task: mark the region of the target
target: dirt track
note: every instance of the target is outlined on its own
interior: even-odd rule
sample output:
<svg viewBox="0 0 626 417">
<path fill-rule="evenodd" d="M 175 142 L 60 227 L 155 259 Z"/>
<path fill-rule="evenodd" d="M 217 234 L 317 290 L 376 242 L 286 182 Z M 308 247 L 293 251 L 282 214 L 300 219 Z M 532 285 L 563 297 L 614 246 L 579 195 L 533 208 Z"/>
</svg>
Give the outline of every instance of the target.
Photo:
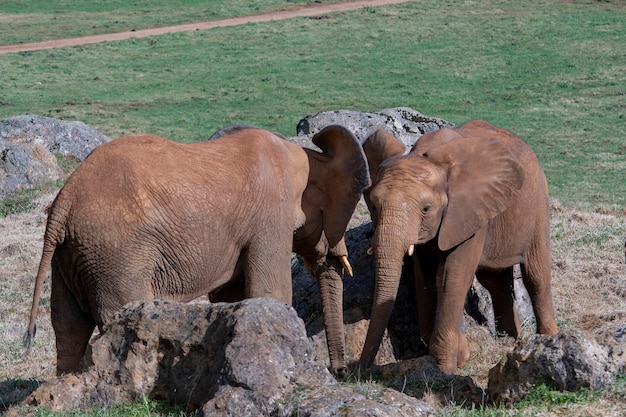
<svg viewBox="0 0 626 417">
<path fill-rule="evenodd" d="M 310 4 L 299 8 L 263 14 L 202 22 L 124 32 L 46 41 L 13 45 L 0 46 L 0 54 L 34 51 L 66 47 L 70 47 L 109 41 L 116 41 L 134 38 L 140 38 L 169 33 L 198 30 L 206 30 L 214 28 L 239 25 L 250 23 L 282 20 L 297 17 L 317 16 L 324 14 L 353 10 L 365 7 L 376 7 L 407 2 L 409 0 L 368 0 L 329 4 Z"/>
</svg>

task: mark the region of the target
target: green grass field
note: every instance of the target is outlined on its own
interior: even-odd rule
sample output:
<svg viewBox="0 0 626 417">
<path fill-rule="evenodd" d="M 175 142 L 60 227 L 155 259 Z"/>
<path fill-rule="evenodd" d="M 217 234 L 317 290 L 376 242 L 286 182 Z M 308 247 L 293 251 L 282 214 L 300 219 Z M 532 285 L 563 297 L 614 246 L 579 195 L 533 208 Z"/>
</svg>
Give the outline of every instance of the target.
<svg viewBox="0 0 626 417">
<path fill-rule="evenodd" d="M 29 113 L 83 121 L 112 136 L 139 131 L 159 134 L 181 141 L 200 141 L 217 128 L 232 123 L 251 123 L 292 135 L 300 117 L 322 110 L 346 108 L 367 111 L 403 105 L 458 123 L 471 118 L 484 118 L 514 131 L 533 145 L 547 172 L 553 196 L 566 203 L 604 210 L 620 210 L 625 204 L 626 184 L 624 180 L 626 67 L 626 10 L 623 4 L 588 2 L 447 2 L 425 1 L 378 9 L 368 8 L 323 19 L 297 19 L 72 48 L 1 56 L 0 67 L 4 82 L 0 95 L 0 117 Z M 252 11 L 242 5 L 222 15 Z M 187 17 L 197 7 L 192 3 L 183 8 Z M 266 4 L 257 6 L 266 11 L 276 7 Z M 80 12 L 98 16 L 99 10 Z"/>
<path fill-rule="evenodd" d="M 13 44 L 126 31 L 194 22 L 257 14 L 298 7 L 311 2 L 307 0 L 291 0 L 287 1 L 275 0 L 188 0 L 181 2 L 162 0 L 146 0 L 129 2 L 120 0 L 112 0 L 92 2 L 77 0 L 58 0 L 53 1 L 39 0 L 22 1 L 18 0 L 2 0 L 0 4 L 0 46 Z M 315 0 L 320 3 L 337 3 L 347 0 Z"/>
<path fill-rule="evenodd" d="M 3 81 L 0 93 L 0 118 L 25 113 L 80 120 L 111 136 L 140 131 L 158 134 L 180 141 L 199 141 L 209 136 L 215 128 L 234 123 L 251 123 L 293 136 L 298 119 L 317 111 L 346 108 L 370 112 L 388 107 L 405 106 L 458 123 L 473 118 L 483 118 L 514 131 L 534 147 L 548 175 L 552 195 L 566 204 L 604 211 L 624 212 L 626 189 L 624 178 L 626 69 L 626 7 L 623 2 L 481 1 L 438 2 L 430 0 L 382 8 L 367 8 L 322 19 L 303 18 L 62 49 L 0 56 L 0 71 Z M 67 3 L 75 13 L 58 13 L 59 6 L 37 1 L 44 12 L 33 15 L 46 22 L 50 15 L 76 20 L 81 12 L 97 20 L 103 11 Z M 200 2 L 190 2 L 170 14 L 166 2 L 157 2 L 150 24 L 161 23 L 156 14 L 194 16 Z M 279 2 L 239 2 L 218 16 L 275 9 Z M 19 7 L 12 2 L 2 2 L 3 20 L 8 20 Z M 141 14 L 142 6 L 137 6 L 126 15 Z"/>
</svg>

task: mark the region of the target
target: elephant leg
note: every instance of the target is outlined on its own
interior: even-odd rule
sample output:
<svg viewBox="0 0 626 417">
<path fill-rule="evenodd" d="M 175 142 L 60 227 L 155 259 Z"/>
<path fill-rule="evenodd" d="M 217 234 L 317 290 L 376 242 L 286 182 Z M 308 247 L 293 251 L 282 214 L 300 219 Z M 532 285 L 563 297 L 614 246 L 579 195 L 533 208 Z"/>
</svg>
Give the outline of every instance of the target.
<svg viewBox="0 0 626 417">
<path fill-rule="evenodd" d="M 437 292 L 435 279 L 437 272 L 440 257 L 438 253 L 425 246 L 420 248 L 411 257 L 413 264 L 413 268 L 415 281 L 416 301 L 418 313 L 418 320 L 420 335 L 424 344 L 429 346 L 433 328 L 437 302 Z"/>
<path fill-rule="evenodd" d="M 537 324 L 537 333 L 550 335 L 558 333 L 551 293 L 551 273 L 550 269 L 551 265 L 549 244 L 548 239 L 548 233 L 543 233 L 541 238 L 534 242 L 521 265 L 522 278 L 525 286 L 529 294 Z"/>
<path fill-rule="evenodd" d="M 208 294 L 209 301 L 213 303 L 220 302 L 225 302 L 232 303 L 241 301 L 245 298 L 244 283 L 243 278 L 235 278 Z"/>
<path fill-rule="evenodd" d="M 435 358 L 439 367 L 443 372 L 451 374 L 455 373 L 458 365 L 464 366 L 469 354 L 465 337 L 461 335 L 460 329 L 466 297 L 482 254 L 486 233 L 486 229 L 482 229 L 472 237 L 450 251 L 439 265 L 437 276 L 437 302 L 434 326 L 429 347 L 429 354 Z"/>
<path fill-rule="evenodd" d="M 286 245 L 274 245 L 265 241 L 251 244 L 242 254 L 244 258 L 245 292 L 246 298 L 259 297 L 271 297 L 292 305 L 291 258 L 292 231 L 290 231 L 287 236 L 282 237 L 275 232 L 274 237 L 278 242 L 286 242 Z"/>
<path fill-rule="evenodd" d="M 95 328 L 95 323 L 90 313 L 83 312 L 65 284 L 59 273 L 53 270 L 51 294 L 51 321 L 55 332 L 57 356 L 57 376 L 78 371 L 80 361 L 85 353 L 88 343 Z"/>
<path fill-rule="evenodd" d="M 218 302 L 230 302 L 228 303 L 239 302 L 245 298 L 245 283 L 243 265 L 243 257 L 239 257 L 231 280 L 208 294 L 209 301 L 213 303 Z"/>
<path fill-rule="evenodd" d="M 343 285 L 342 274 L 343 268 L 339 259 L 333 256 L 329 256 L 325 263 L 319 265 L 314 268 L 314 272 L 317 280 L 321 301 L 323 313 L 324 326 L 326 333 L 327 344 L 331 366 L 334 374 L 340 378 L 344 378 L 348 375 L 348 370 L 345 364 L 345 347 L 343 317 Z"/>
<path fill-rule="evenodd" d="M 467 338 L 464 332 L 460 332 L 458 336 L 457 366 L 459 368 L 464 368 L 469 360 L 470 356 L 469 343 Z"/>
<path fill-rule="evenodd" d="M 520 331 L 520 326 L 514 302 L 514 286 L 513 266 L 499 270 L 488 270 L 479 268 L 476 272 L 476 276 L 479 282 L 487 289 L 491 296 L 497 333 L 500 334 L 505 333 L 515 338 L 519 337 Z"/>
</svg>

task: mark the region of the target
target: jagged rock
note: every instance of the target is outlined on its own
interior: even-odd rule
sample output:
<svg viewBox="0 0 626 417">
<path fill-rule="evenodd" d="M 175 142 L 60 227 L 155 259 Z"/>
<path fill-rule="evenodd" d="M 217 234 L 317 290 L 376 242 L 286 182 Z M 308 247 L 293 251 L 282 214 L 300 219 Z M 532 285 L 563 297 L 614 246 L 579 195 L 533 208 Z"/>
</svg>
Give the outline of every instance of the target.
<svg viewBox="0 0 626 417">
<path fill-rule="evenodd" d="M 626 324 L 612 334 L 596 336 L 591 335 L 580 330 L 569 330 L 553 336 L 541 335 L 534 335 L 523 341 L 519 341 L 513 350 L 497 365 L 489 371 L 488 391 L 491 401 L 508 404 L 522 399 L 534 385 L 544 384 L 561 391 L 575 391 L 583 387 L 598 388 L 614 380 L 617 376 L 626 372 Z"/>
<path fill-rule="evenodd" d="M 313 135 L 330 124 L 339 124 L 351 130 L 361 143 L 372 133 L 380 127 L 384 127 L 393 134 L 408 147 L 412 146 L 422 134 L 445 127 L 454 126 L 450 123 L 439 118 L 424 115 L 415 110 L 405 107 L 386 109 L 377 112 L 361 112 L 349 110 L 338 110 L 322 112 L 307 116 L 300 121 L 297 126 L 297 136 Z"/>
<path fill-rule="evenodd" d="M 86 355 L 85 365 L 89 365 L 84 373 L 67 375 L 43 384 L 27 400 L 27 404 L 66 409 L 141 400 L 142 395 L 185 406 L 190 410 L 203 408 L 206 416 L 268 415 L 282 397 L 298 387 L 322 386 L 335 383 L 328 370 L 313 363 L 314 352 L 306 336 L 303 324 L 291 307 L 273 299 L 257 298 L 233 304 L 200 302 L 186 304 L 159 300 L 133 303 L 120 312 L 100 337 L 90 343 L 91 352 Z"/>
<path fill-rule="evenodd" d="M 337 416 L 356 417 L 366 416 L 371 417 L 413 417 L 434 416 L 436 411 L 422 401 L 389 388 L 374 388 L 370 385 L 358 383 L 354 386 L 344 386 L 322 387 L 312 390 L 307 390 L 294 394 L 288 399 L 279 416 L 318 417 L 333 417 Z"/>
<path fill-rule="evenodd" d="M 18 190 L 39 185 L 51 180 L 57 180 L 65 174 L 57 162 L 56 155 L 78 162 L 82 161 L 95 147 L 111 139 L 81 122 L 75 121 L 69 122 L 52 118 L 29 115 L 22 115 L 9 118 L 0 121 L 0 198 Z"/>
<path fill-rule="evenodd" d="M 440 407 L 445 407 L 451 403 L 471 405 L 478 407 L 485 405 L 487 396 L 485 391 L 474 383 L 473 379 L 467 376 L 445 374 L 438 367 L 434 358 L 430 356 L 425 356 L 420 358 L 404 360 L 381 366 L 376 366 L 372 369 L 372 373 L 377 373 L 379 382 L 419 399 L 429 396 L 434 398 Z"/>
<path fill-rule="evenodd" d="M 158 300 L 131 303 L 115 317 L 102 334 L 90 342 L 90 348 L 84 360 L 84 372 L 66 375 L 44 383 L 26 400 L 26 404 L 54 409 L 70 409 L 111 405 L 115 403 L 141 401 L 142 396 L 184 406 L 188 411 L 201 409 L 204 416 L 237 417 L 241 416 L 344 415 L 356 416 L 365 415 L 381 417 L 433 415 L 434 411 L 419 400 L 389 389 L 373 388 L 366 394 L 353 387 L 338 387 L 327 369 L 314 363 L 314 350 L 306 335 L 303 323 L 289 306 L 271 298 L 255 298 L 232 304 L 203 302 L 181 303 Z"/>
<path fill-rule="evenodd" d="M 51 153 L 43 146 L 39 144 L 4 142 L 0 141 L 0 199 L 9 194 L 24 188 L 32 187 L 34 185 L 56 180 L 61 178 L 63 174 L 62 170 L 58 165 L 55 156 Z"/>
</svg>

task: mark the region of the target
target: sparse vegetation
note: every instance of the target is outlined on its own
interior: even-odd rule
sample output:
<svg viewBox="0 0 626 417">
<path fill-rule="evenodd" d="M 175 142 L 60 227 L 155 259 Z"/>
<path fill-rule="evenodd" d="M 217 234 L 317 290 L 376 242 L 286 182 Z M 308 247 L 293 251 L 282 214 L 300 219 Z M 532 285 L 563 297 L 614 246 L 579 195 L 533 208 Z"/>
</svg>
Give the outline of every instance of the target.
<svg viewBox="0 0 626 417">
<path fill-rule="evenodd" d="M 29 113 L 84 122 L 112 137 L 141 130 L 181 141 L 201 141 L 219 127 L 234 123 L 250 123 L 292 135 L 299 118 L 318 111 L 342 108 L 371 111 L 387 107 L 407 106 L 456 123 L 479 117 L 510 129 L 533 145 L 546 171 L 552 197 L 553 294 L 560 328 L 575 327 L 595 332 L 613 329 L 626 321 L 624 242 L 626 235 L 626 184 L 624 180 L 626 67 L 624 44 L 626 9 L 624 3 L 575 0 L 566 2 L 485 0 L 440 2 L 429 0 L 376 9 L 368 8 L 319 20 L 298 19 L 48 51 L 1 56 L 0 118 Z M 31 300 L 32 282 L 39 259 L 45 216 L 42 209 L 52 200 L 54 186 L 0 202 L 0 370 L 0 411 L 19 384 L 25 392 L 54 375 L 55 352 L 48 303 L 44 303 L 31 359 L 20 362 L 21 340 Z M 61 37 L 95 33 L 273 10 L 284 2 L 216 2 L 216 7 L 199 11 L 200 1 L 176 5 L 176 14 L 166 2 L 120 4 L 107 10 L 96 10 L 94 2 L 28 2 L 33 10 L 17 9 L 23 2 L 3 1 L 0 6 L 0 44 L 45 39 L 53 28 Z M 447 406 L 440 416 L 582 416 L 626 412 L 626 379 L 622 378 L 601 392 L 557 393 L 544 386 L 514 408 Z M 515 343 L 510 339 L 494 340 L 477 327 L 468 329 L 473 355 L 464 373 L 486 387 L 486 374 Z M 106 416 L 128 415 L 181 416 L 186 414 L 155 403 L 143 403 L 63 415 Z M 25 408 L 28 415 L 59 415 Z M 116 12 L 127 16 L 117 23 Z"/>
<path fill-rule="evenodd" d="M 63 181 L 51 181 L 39 187 L 31 189 L 25 189 L 12 193 L 0 200 L 0 217 L 32 211 L 36 207 L 38 198 L 43 194 L 48 193 L 54 190 L 58 190 L 63 183 Z"/>
</svg>

